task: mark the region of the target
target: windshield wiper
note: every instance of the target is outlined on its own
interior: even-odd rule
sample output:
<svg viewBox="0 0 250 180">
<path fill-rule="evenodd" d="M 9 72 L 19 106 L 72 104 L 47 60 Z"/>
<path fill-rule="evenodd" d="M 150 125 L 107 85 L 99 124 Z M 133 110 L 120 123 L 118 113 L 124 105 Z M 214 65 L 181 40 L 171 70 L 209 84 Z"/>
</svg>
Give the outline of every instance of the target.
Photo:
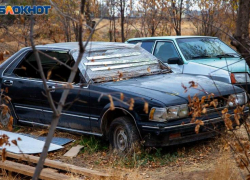
<svg viewBox="0 0 250 180">
<path fill-rule="evenodd" d="M 193 56 L 192 59 L 196 59 L 205 58 L 210 58 L 212 56 L 204 55 L 201 55 L 197 56 Z"/>
<path fill-rule="evenodd" d="M 216 57 L 220 58 L 229 57 L 236 57 L 232 54 L 229 54 L 225 53 L 227 54 L 216 55 Z M 237 55 L 236 53 L 235 55 Z"/>
</svg>

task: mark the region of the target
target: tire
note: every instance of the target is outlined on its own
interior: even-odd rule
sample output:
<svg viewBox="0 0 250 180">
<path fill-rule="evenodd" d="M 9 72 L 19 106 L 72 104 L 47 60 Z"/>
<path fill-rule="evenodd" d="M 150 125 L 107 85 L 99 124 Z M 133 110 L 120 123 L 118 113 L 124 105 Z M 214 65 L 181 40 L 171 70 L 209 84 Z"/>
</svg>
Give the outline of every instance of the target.
<svg viewBox="0 0 250 180">
<path fill-rule="evenodd" d="M 4 115 L 2 110 L 0 110 L 0 123 L 3 127 L 5 129 L 9 128 L 8 127 L 8 126 L 10 119 L 11 115 L 13 118 L 13 122 L 12 127 L 15 127 L 17 124 L 17 119 L 14 112 L 12 104 L 9 101 L 8 105 L 6 102 L 5 105 L 8 106 L 9 109 L 7 113 L 5 114 Z"/>
<path fill-rule="evenodd" d="M 119 117 L 117 118 L 111 123 L 109 133 L 109 138 L 112 148 L 119 153 L 131 153 L 139 150 L 140 148 L 140 138 L 138 132 L 135 125 L 132 122 L 130 118 L 123 116 L 125 117 Z"/>
</svg>

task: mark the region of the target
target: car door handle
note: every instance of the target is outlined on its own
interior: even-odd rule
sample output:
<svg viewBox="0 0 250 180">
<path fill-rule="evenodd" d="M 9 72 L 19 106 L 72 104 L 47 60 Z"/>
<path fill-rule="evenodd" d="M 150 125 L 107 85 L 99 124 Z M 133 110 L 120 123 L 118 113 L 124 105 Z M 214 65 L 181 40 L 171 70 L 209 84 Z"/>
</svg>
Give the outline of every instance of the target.
<svg viewBox="0 0 250 180">
<path fill-rule="evenodd" d="M 13 81 L 11 80 L 4 80 L 3 84 L 4 82 L 4 85 L 8 86 L 12 86 L 13 85 Z"/>
<path fill-rule="evenodd" d="M 55 86 L 49 86 L 50 90 L 50 92 L 55 92 Z"/>
</svg>

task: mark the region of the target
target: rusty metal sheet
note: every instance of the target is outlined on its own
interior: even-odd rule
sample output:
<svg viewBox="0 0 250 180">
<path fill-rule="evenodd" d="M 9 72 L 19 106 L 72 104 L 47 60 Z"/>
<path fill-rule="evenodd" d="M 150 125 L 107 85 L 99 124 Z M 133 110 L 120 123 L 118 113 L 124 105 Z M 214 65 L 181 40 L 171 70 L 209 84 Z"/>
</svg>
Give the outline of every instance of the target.
<svg viewBox="0 0 250 180">
<path fill-rule="evenodd" d="M 148 58 L 142 58 L 140 59 L 136 59 L 130 60 L 132 59 L 128 60 L 116 60 L 110 61 L 94 62 L 87 62 L 83 64 L 85 65 L 94 65 L 92 66 L 97 65 L 104 65 L 117 64 L 132 63 L 143 62 L 147 62 L 152 61 Z"/>
<path fill-rule="evenodd" d="M 140 52 L 133 52 L 129 53 L 119 54 L 115 54 L 100 56 L 86 57 L 88 60 L 98 60 L 102 59 L 117 58 L 126 57 L 133 56 L 137 56 L 141 54 Z"/>
<path fill-rule="evenodd" d="M 108 70 L 117 69 L 124 68 L 133 67 L 146 65 L 155 64 L 159 62 L 157 61 L 153 61 L 151 60 L 150 62 L 146 62 L 136 63 L 126 64 L 113 66 L 101 67 L 95 68 L 91 68 L 92 71 L 97 71 Z"/>
</svg>

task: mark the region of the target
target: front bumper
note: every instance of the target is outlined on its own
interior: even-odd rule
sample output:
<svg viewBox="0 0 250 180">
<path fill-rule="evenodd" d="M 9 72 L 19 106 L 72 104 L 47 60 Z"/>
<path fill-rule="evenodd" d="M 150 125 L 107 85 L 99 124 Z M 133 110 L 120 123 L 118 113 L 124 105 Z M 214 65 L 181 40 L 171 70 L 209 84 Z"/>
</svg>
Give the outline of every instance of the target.
<svg viewBox="0 0 250 180">
<path fill-rule="evenodd" d="M 198 134 L 195 133 L 195 128 L 196 124 L 192 123 L 179 124 L 168 126 L 167 125 L 163 126 L 160 124 L 155 123 L 155 125 L 153 126 L 149 126 L 149 124 L 147 124 L 141 125 L 141 128 L 143 136 L 145 142 L 145 146 L 152 146 L 156 147 L 167 146 L 182 144 L 195 141 L 211 138 L 225 130 L 225 126 L 224 122 L 222 118 L 217 116 L 203 121 L 204 122 L 204 126 L 200 126 L 200 129 Z M 248 116 L 248 109 L 244 111 L 244 116 Z"/>
</svg>

